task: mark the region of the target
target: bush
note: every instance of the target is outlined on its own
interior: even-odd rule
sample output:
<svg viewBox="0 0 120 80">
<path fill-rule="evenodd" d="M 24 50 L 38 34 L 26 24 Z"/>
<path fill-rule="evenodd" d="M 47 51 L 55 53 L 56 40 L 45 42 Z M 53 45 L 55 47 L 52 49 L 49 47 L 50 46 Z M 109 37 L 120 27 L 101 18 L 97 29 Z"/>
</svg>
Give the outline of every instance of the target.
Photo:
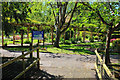
<svg viewBox="0 0 120 80">
<path fill-rule="evenodd" d="M 81 37 L 77 37 L 79 38 L 76 40 L 81 42 L 82 40 L 82 38 Z"/>
<path fill-rule="evenodd" d="M 100 38 L 97 36 L 95 36 L 94 39 L 97 40 Z"/>
<path fill-rule="evenodd" d="M 28 40 L 27 39 L 24 43 L 26 44 L 30 44 L 31 42 Z"/>
<path fill-rule="evenodd" d="M 118 52 L 120 49 L 120 40 L 114 40 L 112 46 L 113 48 L 117 48 Z"/>
<path fill-rule="evenodd" d="M 72 44 L 76 44 L 77 43 L 77 39 L 74 40 L 74 38 L 71 39 Z"/>
<path fill-rule="evenodd" d="M 92 37 L 90 37 L 89 40 L 90 42 L 94 42 L 94 38 Z"/>
<path fill-rule="evenodd" d="M 116 47 L 118 47 L 116 46 L 120 44 L 120 40 L 114 40 L 113 42 L 113 46 Z"/>
<path fill-rule="evenodd" d="M 100 36 L 102 37 L 100 38 L 102 42 L 105 42 L 106 40 L 106 36 L 104 37 Z"/>
<path fill-rule="evenodd" d="M 69 40 L 65 40 L 65 44 L 70 44 L 70 41 Z"/>
<path fill-rule="evenodd" d="M 88 38 L 88 36 L 85 37 Z"/>
</svg>

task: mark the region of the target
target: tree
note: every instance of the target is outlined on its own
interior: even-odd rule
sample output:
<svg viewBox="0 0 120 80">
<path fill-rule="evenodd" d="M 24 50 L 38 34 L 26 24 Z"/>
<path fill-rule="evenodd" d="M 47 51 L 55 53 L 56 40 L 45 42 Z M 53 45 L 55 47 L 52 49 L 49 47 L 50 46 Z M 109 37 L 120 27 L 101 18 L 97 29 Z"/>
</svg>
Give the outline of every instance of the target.
<svg viewBox="0 0 120 80">
<path fill-rule="evenodd" d="M 73 3 L 75 2 L 68 4 L 68 2 L 56 2 L 54 3 L 50 3 L 50 7 L 51 6 L 55 21 L 54 25 L 56 30 L 56 35 L 54 45 L 54 47 L 59 47 L 59 45 L 60 35 L 68 29 L 73 16 L 73 15 L 75 12 L 77 8 L 77 4 L 78 2 Z M 65 27 L 62 25 L 67 25 Z M 70 6 L 72 7 L 69 7 Z"/>
<path fill-rule="evenodd" d="M 110 39 L 111 35 L 114 31 L 120 27 L 120 21 L 119 23 L 120 19 L 120 14 L 118 14 L 119 10 L 120 10 L 119 3 L 120 2 L 110 2 L 104 3 L 106 2 L 100 3 L 95 3 L 97 2 L 92 3 L 88 3 L 87 1 L 87 3 L 83 2 L 81 3 L 86 6 L 91 10 L 94 12 L 96 12 L 96 13 L 99 17 L 100 19 L 103 23 L 104 25 L 105 23 L 107 30 L 108 28 L 107 32 L 106 47 L 105 51 L 106 49 L 105 62 L 107 65 L 110 63 L 109 49 L 110 45 Z"/>
<path fill-rule="evenodd" d="M 31 10 L 29 4 L 31 3 L 25 2 L 3 2 L 2 5 L 2 28 L 5 32 L 6 35 L 10 35 L 8 34 L 15 29 L 17 28 L 13 26 L 9 24 L 9 23 L 13 22 L 18 23 L 26 22 L 27 21 L 26 18 L 28 13 L 32 11 Z"/>
</svg>

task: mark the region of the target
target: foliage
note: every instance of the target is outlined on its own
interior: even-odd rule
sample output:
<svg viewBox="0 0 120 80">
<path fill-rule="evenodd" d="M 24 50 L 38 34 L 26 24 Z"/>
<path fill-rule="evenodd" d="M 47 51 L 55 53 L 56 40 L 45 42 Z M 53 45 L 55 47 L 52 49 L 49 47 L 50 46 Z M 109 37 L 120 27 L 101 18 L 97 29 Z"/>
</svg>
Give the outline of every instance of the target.
<svg viewBox="0 0 120 80">
<path fill-rule="evenodd" d="M 91 42 L 94 42 L 94 37 L 93 36 L 89 38 L 90 43 Z"/>
<path fill-rule="evenodd" d="M 105 42 L 106 40 L 106 36 L 101 36 L 100 38 L 102 42 Z"/>
<path fill-rule="evenodd" d="M 28 11 L 29 12 L 31 12 L 31 10 L 28 2 L 3 2 L 2 5 L 2 27 L 4 28 L 2 28 L 5 32 L 6 35 L 9 35 L 9 32 L 12 32 L 12 30 L 16 29 L 17 31 L 16 27 L 18 26 L 13 26 L 10 24 L 8 23 L 15 22 L 19 23 L 27 21 L 26 19 Z"/>
<path fill-rule="evenodd" d="M 76 44 L 77 43 L 77 39 L 75 38 L 76 39 L 72 38 L 71 39 L 72 44 Z"/>
<path fill-rule="evenodd" d="M 31 42 L 28 40 L 27 39 L 24 43 L 26 44 L 30 44 Z"/>
<path fill-rule="evenodd" d="M 100 38 L 98 36 L 94 36 L 94 39 L 97 40 Z"/>
</svg>

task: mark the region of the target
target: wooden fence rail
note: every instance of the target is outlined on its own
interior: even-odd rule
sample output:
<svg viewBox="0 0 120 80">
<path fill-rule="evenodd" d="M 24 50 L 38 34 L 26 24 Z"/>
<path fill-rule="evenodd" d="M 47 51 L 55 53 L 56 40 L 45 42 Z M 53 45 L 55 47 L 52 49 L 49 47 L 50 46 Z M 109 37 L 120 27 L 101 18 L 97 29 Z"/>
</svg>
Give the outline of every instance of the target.
<svg viewBox="0 0 120 80">
<path fill-rule="evenodd" d="M 114 76 L 106 65 L 103 60 L 103 55 L 100 56 L 98 52 L 97 51 L 96 49 L 95 51 L 96 55 L 96 59 L 95 68 L 99 79 L 101 80 L 105 78 L 106 79 L 117 79 L 115 78 L 114 77 Z M 99 65 L 98 63 L 99 61 Z M 107 78 L 106 76 L 107 74 Z"/>
<path fill-rule="evenodd" d="M 33 66 L 37 63 L 37 67 L 39 68 L 39 59 L 40 61 L 39 54 L 39 48 L 41 47 L 39 47 L 32 49 L 32 50 L 27 52 L 27 53 L 24 54 L 24 52 L 21 53 L 23 54 L 19 56 L 15 58 L 14 58 L 11 60 L 2 64 L 1 66 L 0 64 L 0 69 L 1 69 L 9 65 L 10 64 L 11 64 L 16 61 L 20 59 L 22 59 L 23 64 L 22 68 L 23 66 L 23 71 L 14 78 L 13 80 L 15 80 L 19 78 L 23 75 L 25 75 L 23 74 L 27 71 Z M 30 54 L 35 51 L 36 49 L 37 51 L 37 59 L 25 69 L 25 61 L 24 60 L 26 55 Z"/>
</svg>

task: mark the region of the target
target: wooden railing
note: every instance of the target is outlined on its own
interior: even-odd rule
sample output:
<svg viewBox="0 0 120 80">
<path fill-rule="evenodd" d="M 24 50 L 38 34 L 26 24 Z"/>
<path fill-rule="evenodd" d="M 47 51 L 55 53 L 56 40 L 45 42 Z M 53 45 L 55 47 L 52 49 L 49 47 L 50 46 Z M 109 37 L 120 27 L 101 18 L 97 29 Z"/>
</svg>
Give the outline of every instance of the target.
<svg viewBox="0 0 120 80">
<path fill-rule="evenodd" d="M 13 80 L 15 80 L 19 78 L 27 71 L 33 66 L 37 63 L 37 67 L 39 68 L 39 59 L 40 61 L 39 54 L 39 48 L 41 47 L 36 47 L 38 48 L 35 48 L 28 52 L 24 54 L 24 52 L 21 53 L 23 54 L 19 56 L 15 58 L 14 58 L 11 60 L 2 64 L 1 66 L 0 64 L 0 69 L 1 69 L 7 66 L 20 59 L 22 59 L 23 64 L 22 68 L 23 66 L 23 71 L 14 78 Z M 35 61 L 34 60 L 32 64 L 30 64 L 26 69 L 25 66 L 25 61 L 24 60 L 26 55 L 30 54 L 35 51 L 36 49 L 37 51 L 37 57 Z"/>
<path fill-rule="evenodd" d="M 98 50 L 95 50 L 96 56 L 96 60 L 95 67 L 97 74 L 97 75 L 100 80 L 105 79 L 110 79 L 108 80 L 115 79 L 117 78 L 114 78 L 114 76 L 106 65 L 103 60 L 103 55 L 100 56 L 98 52 L 96 51 Z"/>
</svg>

